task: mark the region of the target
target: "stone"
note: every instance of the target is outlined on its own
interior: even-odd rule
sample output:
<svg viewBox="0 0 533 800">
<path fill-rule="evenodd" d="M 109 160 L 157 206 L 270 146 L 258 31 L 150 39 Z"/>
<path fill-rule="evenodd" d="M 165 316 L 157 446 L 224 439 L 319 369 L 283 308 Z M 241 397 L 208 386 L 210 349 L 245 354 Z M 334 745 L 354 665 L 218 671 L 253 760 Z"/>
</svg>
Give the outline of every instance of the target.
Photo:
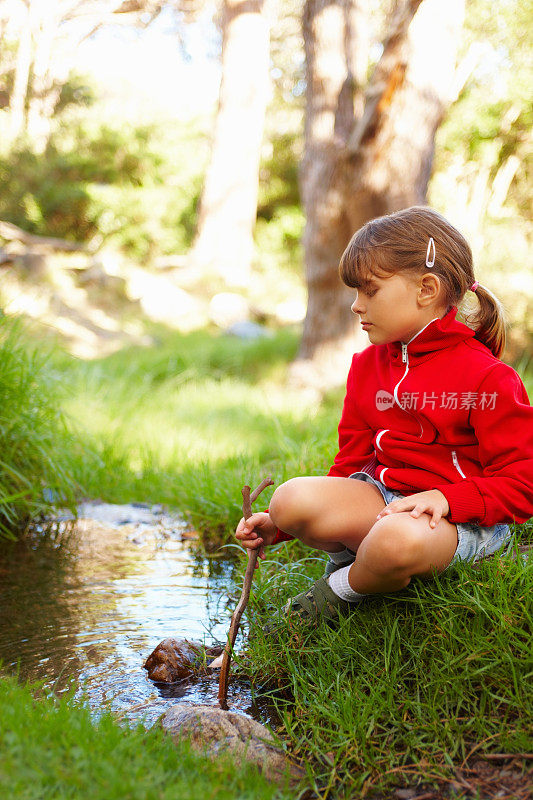
<svg viewBox="0 0 533 800">
<path fill-rule="evenodd" d="M 188 332 L 203 327 L 207 322 L 207 306 L 197 297 L 181 288 L 169 277 L 159 274 L 152 274 L 145 270 L 131 267 L 128 272 L 128 283 L 127 294 L 131 300 L 138 300 L 145 315 L 153 321 L 160 322 L 183 332 Z"/>
<path fill-rule="evenodd" d="M 250 320 L 242 320 L 234 323 L 228 327 L 225 333 L 244 340 L 255 340 L 261 338 L 270 338 L 274 335 L 269 329 Z"/>
<path fill-rule="evenodd" d="M 297 779 L 303 777 L 303 770 L 295 764 L 291 763 L 284 753 L 275 746 L 273 736 L 267 728 L 247 715 L 201 704 L 187 703 L 177 703 L 168 710 L 159 721 L 160 726 L 177 742 L 183 737 L 187 738 L 195 750 L 205 753 L 210 759 L 228 751 L 239 765 L 245 761 L 256 765 L 267 778 L 278 781 L 288 778 Z"/>
<path fill-rule="evenodd" d="M 209 316 L 211 321 L 221 328 L 225 329 L 239 322 L 243 322 L 249 320 L 250 314 L 250 310 L 248 302 L 243 296 L 232 292 L 222 292 L 213 296 L 209 305 Z"/>
<path fill-rule="evenodd" d="M 167 638 L 160 642 L 146 660 L 143 666 L 148 672 L 148 677 L 152 680 L 159 682 L 172 683 L 186 679 L 205 669 L 205 656 L 206 650 L 201 643 L 184 639 Z"/>
</svg>

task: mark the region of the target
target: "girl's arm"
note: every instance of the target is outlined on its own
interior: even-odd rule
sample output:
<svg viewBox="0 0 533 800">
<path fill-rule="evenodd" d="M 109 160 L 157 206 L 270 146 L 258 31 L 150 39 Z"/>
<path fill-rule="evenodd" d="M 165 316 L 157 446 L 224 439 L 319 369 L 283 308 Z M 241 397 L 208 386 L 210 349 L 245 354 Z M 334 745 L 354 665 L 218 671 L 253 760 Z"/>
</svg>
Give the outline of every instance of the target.
<svg viewBox="0 0 533 800">
<path fill-rule="evenodd" d="M 533 411 L 525 388 L 518 374 L 508 365 L 501 362 L 492 369 L 479 386 L 476 407 L 471 409 L 470 420 L 479 443 L 479 459 L 484 471 L 483 476 L 467 478 L 456 483 L 435 486 L 447 499 L 450 510 L 449 519 L 453 522 L 478 522 L 483 525 L 490 526 L 500 522 L 526 522 L 533 514 Z"/>
</svg>

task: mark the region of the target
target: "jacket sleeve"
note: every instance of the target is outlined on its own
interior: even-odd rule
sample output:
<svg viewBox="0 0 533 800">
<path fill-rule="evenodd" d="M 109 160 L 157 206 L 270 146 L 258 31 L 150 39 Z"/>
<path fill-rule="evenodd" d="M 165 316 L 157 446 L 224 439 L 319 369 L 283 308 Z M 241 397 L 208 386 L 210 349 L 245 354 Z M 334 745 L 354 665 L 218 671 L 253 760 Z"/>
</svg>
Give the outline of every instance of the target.
<svg viewBox="0 0 533 800">
<path fill-rule="evenodd" d="M 533 515 L 533 411 L 525 388 L 518 374 L 509 366 L 501 362 L 489 372 L 479 387 L 475 407 L 470 412 L 470 420 L 479 443 L 479 459 L 484 472 L 482 476 L 467 478 L 457 483 L 435 486 L 446 496 L 450 508 L 449 519 L 453 522 L 477 522 L 485 526 L 506 522 L 524 523 Z"/>
<path fill-rule="evenodd" d="M 357 367 L 360 354 L 356 353 L 353 358 L 347 381 L 347 388 L 340 421 L 338 428 L 339 449 L 327 476 L 349 477 L 352 473 L 361 469 L 374 455 L 374 449 L 373 445 L 374 431 L 366 424 L 357 408 L 356 399 L 361 390 L 357 378 Z"/>
</svg>

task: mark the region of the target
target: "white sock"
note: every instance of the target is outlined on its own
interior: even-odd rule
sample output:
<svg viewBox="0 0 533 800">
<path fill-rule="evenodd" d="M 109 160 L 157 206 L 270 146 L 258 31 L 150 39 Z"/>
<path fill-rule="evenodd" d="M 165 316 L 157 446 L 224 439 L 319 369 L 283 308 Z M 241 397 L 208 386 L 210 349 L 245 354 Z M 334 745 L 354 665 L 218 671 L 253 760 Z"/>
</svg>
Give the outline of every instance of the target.
<svg viewBox="0 0 533 800">
<path fill-rule="evenodd" d="M 327 579 L 330 587 L 337 596 L 346 601 L 351 602 L 357 602 L 368 595 L 359 593 L 353 590 L 349 584 L 348 575 L 351 565 L 339 569 L 332 574 Z"/>
<path fill-rule="evenodd" d="M 332 561 L 336 564 L 347 564 L 353 562 L 355 559 L 355 553 L 348 548 L 346 548 L 339 552 L 329 552 L 328 555 L 331 561 Z"/>
</svg>

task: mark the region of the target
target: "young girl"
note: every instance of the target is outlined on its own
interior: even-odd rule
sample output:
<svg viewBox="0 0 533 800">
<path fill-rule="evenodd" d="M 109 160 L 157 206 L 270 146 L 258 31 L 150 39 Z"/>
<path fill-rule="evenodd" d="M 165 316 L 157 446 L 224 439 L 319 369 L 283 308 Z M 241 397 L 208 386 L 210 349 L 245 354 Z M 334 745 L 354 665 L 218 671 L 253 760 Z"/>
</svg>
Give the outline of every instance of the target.
<svg viewBox="0 0 533 800">
<path fill-rule="evenodd" d="M 332 619 L 370 595 L 393 592 L 407 586 L 414 575 L 424 579 L 447 569 L 459 560 L 472 561 L 501 549 L 511 536 L 508 522 L 524 523 L 533 513 L 533 414 L 524 385 L 515 371 L 499 359 L 505 345 L 505 326 L 502 307 L 493 294 L 474 279 L 471 250 L 462 235 L 438 213 L 428 207 L 414 207 L 367 222 L 352 238 L 340 261 L 340 275 L 345 284 L 357 290 L 352 310 L 357 315 L 372 344 L 353 357 L 339 429 L 339 450 L 327 477 L 297 477 L 276 488 L 268 513 L 256 513 L 238 525 L 235 537 L 264 558 L 264 546 L 292 538 L 330 554 L 325 575 L 308 590 L 291 600 L 285 610 L 311 619 L 320 614 Z M 475 291 L 480 308 L 473 321 L 475 331 L 455 318 L 466 291 Z"/>
</svg>

